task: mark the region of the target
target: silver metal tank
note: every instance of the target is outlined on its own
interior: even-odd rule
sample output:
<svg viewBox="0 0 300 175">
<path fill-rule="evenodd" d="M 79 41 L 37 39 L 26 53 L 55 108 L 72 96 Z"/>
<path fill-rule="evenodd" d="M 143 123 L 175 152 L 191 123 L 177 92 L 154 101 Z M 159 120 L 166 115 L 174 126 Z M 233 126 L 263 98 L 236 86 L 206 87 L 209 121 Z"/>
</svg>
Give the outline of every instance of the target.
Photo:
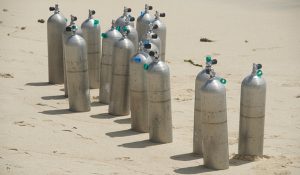
<svg viewBox="0 0 300 175">
<path fill-rule="evenodd" d="M 147 5 L 149 4 L 145 4 L 145 11 L 143 12 L 141 12 L 140 16 L 137 18 L 136 27 L 138 34 L 139 41 L 141 41 L 143 36 L 147 33 L 149 26 L 150 23 L 154 20 L 154 16 L 148 12 L 150 11 L 148 10 L 152 10 L 153 8 L 154 7 Z"/>
<path fill-rule="evenodd" d="M 200 89 L 200 112 L 202 115 L 202 123 L 203 145 L 203 156 L 204 164 L 207 168 L 220 170 L 229 168 L 229 161 L 228 138 L 227 117 L 226 94 L 226 90 L 224 85 L 222 85 L 226 83 L 226 80 L 215 77 L 215 74 L 213 70 L 207 71 L 210 75 L 210 77 Z"/>
<path fill-rule="evenodd" d="M 154 18 L 153 24 L 159 26 L 155 29 L 153 29 L 153 32 L 157 34 L 159 37 L 161 41 L 161 60 L 164 61 L 165 61 L 166 44 L 166 26 L 160 19 L 160 17 L 165 17 L 165 13 L 159 13 L 157 10 L 155 14 L 155 20 Z"/>
<path fill-rule="evenodd" d="M 110 100 L 110 91 L 111 85 L 112 69 L 113 49 L 116 42 L 122 38 L 122 34 L 117 30 L 116 29 L 115 20 L 112 20 L 112 24 L 111 29 L 104 33 L 102 33 L 102 55 L 100 67 L 100 80 L 99 97 L 99 101 L 104 104 L 109 104 Z"/>
<path fill-rule="evenodd" d="M 132 58 L 130 61 L 130 99 L 131 121 L 131 126 L 132 130 L 139 132 L 148 132 L 149 130 L 148 113 L 147 92 L 147 88 L 146 73 L 144 69 L 144 64 L 149 64 L 153 61 L 147 52 L 147 49 L 151 49 L 151 45 L 147 44 L 145 47 L 141 41 L 139 44 L 139 49 L 138 53 L 134 56 Z"/>
<path fill-rule="evenodd" d="M 63 51 L 62 34 L 66 27 L 66 18 L 61 14 L 57 4 L 55 4 L 55 7 L 50 7 L 49 9 L 50 11 L 54 11 L 54 14 L 48 18 L 47 23 L 47 30 L 48 52 L 48 71 L 49 83 L 52 84 L 60 84 L 64 83 L 64 78 L 63 57 Z"/>
<path fill-rule="evenodd" d="M 126 23 L 125 19 L 126 21 L 126 19 L 131 17 L 130 12 L 131 14 L 131 8 L 127 8 L 125 5 L 123 12 L 123 15 L 119 17 L 116 21 L 115 25 L 120 28 L 124 27 Z M 134 26 L 134 22 L 132 21 L 130 21 L 130 24 L 133 28 Z"/>
<path fill-rule="evenodd" d="M 129 105 L 130 107 L 129 94 L 129 65 L 130 59 L 134 56 L 135 52 L 134 46 L 133 44 L 127 37 L 128 32 L 130 32 L 128 29 L 127 31 L 122 33 L 123 37 L 118 41 L 114 44 L 114 50 L 112 64 L 112 77 L 110 94 L 109 113 L 109 114 L 113 115 L 118 116 L 128 115 L 130 112 Z"/>
<path fill-rule="evenodd" d="M 212 65 L 217 64 L 217 60 L 215 59 L 212 60 L 210 56 L 207 56 L 206 59 L 206 67 L 201 71 L 198 74 L 195 81 L 195 95 L 194 114 L 194 124 L 193 143 L 193 153 L 195 153 L 201 155 L 203 154 L 202 147 L 202 117 L 203 113 L 201 113 L 201 108 L 200 99 L 201 93 L 200 95 L 201 89 L 201 87 L 205 84 L 208 79 L 209 81 L 210 75 L 207 73 L 212 70 Z"/>
<path fill-rule="evenodd" d="M 156 45 L 159 50 L 159 53 L 161 57 L 161 41 L 158 35 L 152 31 L 158 27 L 157 25 L 153 25 L 153 23 L 150 23 L 149 26 L 149 28 L 146 34 L 143 36 L 142 41 L 145 43 L 152 43 Z M 162 61 L 164 61 L 163 59 Z"/>
<path fill-rule="evenodd" d="M 129 40 L 131 40 L 135 48 L 135 51 L 137 54 L 138 50 L 138 46 L 139 48 L 138 42 L 139 44 L 138 35 L 138 34 L 135 28 L 130 25 L 130 22 L 132 22 L 136 19 L 133 17 L 127 17 L 125 20 L 125 25 L 121 28 L 121 32 L 125 31 L 123 30 L 128 30 L 130 31 L 127 37 L 128 37 Z"/>
<path fill-rule="evenodd" d="M 72 31 L 67 31 L 66 29 L 68 28 L 66 28 L 62 35 L 63 41 L 63 57 L 64 73 L 64 87 L 65 97 L 68 97 L 67 82 L 66 70 L 65 57 L 65 47 L 67 39 L 72 35 Z M 70 24 L 66 27 L 70 27 L 74 29 L 78 29 L 76 30 L 76 34 L 77 34 L 81 36 L 82 36 L 82 31 L 75 25 L 75 21 L 77 21 L 77 17 L 72 15 L 71 14 L 70 20 Z"/>
<path fill-rule="evenodd" d="M 240 113 L 239 141 L 238 150 L 239 155 L 249 155 L 262 156 L 263 154 L 264 131 L 265 115 L 266 93 L 266 82 L 262 76 L 261 68 L 262 68 L 261 64 L 253 64 L 253 68 L 252 73 L 243 80 L 241 87 Z"/>
<path fill-rule="evenodd" d="M 152 51 L 148 54 L 152 57 L 153 61 L 149 66 L 145 66 L 145 69 L 147 69 L 147 75 L 146 73 L 147 81 L 147 89 L 148 105 L 149 127 L 150 141 L 154 142 L 163 143 L 168 143 L 172 142 L 172 122 L 171 103 L 170 80 L 170 75 L 169 68 L 165 62 L 159 60 L 159 54 Z"/>
<path fill-rule="evenodd" d="M 72 36 L 69 37 L 67 41 L 65 51 L 66 71 L 68 79 L 67 78 L 68 90 L 68 95 L 70 110 L 76 112 L 83 112 L 90 111 L 90 98 L 89 83 L 88 70 L 87 49 L 87 45 L 85 41 L 81 36 L 76 34 L 76 29 L 71 29 L 71 27 L 68 27 L 68 31 L 72 30 Z"/>
<path fill-rule="evenodd" d="M 87 18 L 82 24 L 81 27 L 83 34 L 83 36 L 87 43 L 88 55 L 88 59 L 89 65 L 88 69 L 89 75 L 89 86 L 91 89 L 95 89 L 99 88 L 100 82 L 100 73 L 99 66 L 100 68 L 101 50 L 101 36 L 100 38 L 101 31 L 100 27 L 99 20 L 92 18 L 95 13 L 95 11 L 93 10 L 89 10 L 88 20 Z"/>
</svg>

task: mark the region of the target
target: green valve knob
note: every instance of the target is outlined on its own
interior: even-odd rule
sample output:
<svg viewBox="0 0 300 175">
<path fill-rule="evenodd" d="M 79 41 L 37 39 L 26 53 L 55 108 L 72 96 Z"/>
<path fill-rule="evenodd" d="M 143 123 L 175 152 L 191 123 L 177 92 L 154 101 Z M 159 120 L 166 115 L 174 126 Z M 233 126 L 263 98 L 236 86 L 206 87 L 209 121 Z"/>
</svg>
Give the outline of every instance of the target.
<svg viewBox="0 0 300 175">
<path fill-rule="evenodd" d="M 69 21 L 67 20 L 69 19 L 65 18 L 65 22 Z"/>
<path fill-rule="evenodd" d="M 263 73 L 261 70 L 258 70 L 256 73 L 257 76 L 260 77 L 264 74 Z"/>
<path fill-rule="evenodd" d="M 116 30 L 120 31 L 120 26 L 118 26 L 117 25 Z"/>
<path fill-rule="evenodd" d="M 124 30 L 125 32 L 129 30 L 128 29 L 125 25 L 123 28 L 123 32 Z"/>
<path fill-rule="evenodd" d="M 149 65 L 148 64 L 144 64 L 144 70 L 148 70 L 149 69 Z"/>
<path fill-rule="evenodd" d="M 104 38 L 107 38 L 109 36 L 105 33 L 103 33 L 100 35 Z"/>
<path fill-rule="evenodd" d="M 222 84 L 226 84 L 227 80 L 223 78 L 221 78 L 220 81 Z"/>
<path fill-rule="evenodd" d="M 78 26 L 73 25 L 72 28 L 73 30 L 78 28 L 76 27 Z"/>
<path fill-rule="evenodd" d="M 206 58 L 206 62 L 210 62 L 212 60 L 211 56 L 207 56 Z"/>
<path fill-rule="evenodd" d="M 97 26 L 99 24 L 99 20 L 94 20 L 94 26 Z"/>
</svg>

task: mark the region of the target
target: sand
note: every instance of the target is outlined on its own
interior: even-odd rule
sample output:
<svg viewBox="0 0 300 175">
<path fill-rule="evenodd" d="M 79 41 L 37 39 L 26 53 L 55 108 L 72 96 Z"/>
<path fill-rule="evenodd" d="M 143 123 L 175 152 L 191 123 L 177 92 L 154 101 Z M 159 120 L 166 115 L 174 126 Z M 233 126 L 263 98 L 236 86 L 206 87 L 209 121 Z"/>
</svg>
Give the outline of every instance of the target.
<svg viewBox="0 0 300 175">
<path fill-rule="evenodd" d="M 47 9 L 57 1 L 60 5 L 62 13 L 67 17 L 71 14 L 77 15 L 80 24 L 87 16 L 87 8 L 94 8 L 104 31 L 108 29 L 111 19 L 120 16 L 124 5 L 131 7 L 136 17 L 144 7 L 144 1 L 137 0 L 87 1 L 63 0 L 54 1 L 24 0 L 0 0 L 0 137 L 0 174 L 20 174 L 24 175 L 43 174 L 51 175 L 116 174 L 229 174 L 274 174 L 279 175 L 300 174 L 300 37 L 299 32 L 300 2 L 296 0 L 258 0 L 248 1 L 244 0 L 184 1 L 179 0 L 165 1 L 148 1 L 154 8 L 167 13 L 164 20 L 168 28 L 166 58 L 171 71 L 173 128 L 174 142 L 170 144 L 155 144 L 148 141 L 149 135 L 137 133 L 130 130 L 130 116 L 114 117 L 107 114 L 108 106 L 97 103 L 98 90 L 91 90 L 92 111 L 84 113 L 72 113 L 68 111 L 68 101 L 63 95 L 63 85 L 48 85 L 46 23 L 37 23 L 39 19 L 47 20 L 51 13 Z M 214 69 L 220 76 L 226 78 L 228 118 L 229 146 L 230 158 L 237 154 L 237 146 L 239 117 L 240 85 L 243 78 L 250 73 L 253 62 L 263 64 L 264 76 L 267 82 L 267 99 L 264 152 L 265 156 L 254 161 L 231 159 L 229 170 L 213 171 L 203 167 L 203 158 L 191 155 L 192 149 L 194 95 L 194 80 L 201 68 L 183 61 L 189 58 L 196 63 L 203 64 L 205 55 L 211 55 L 220 61 Z M 200 42 L 200 38 L 207 38 L 215 42 Z"/>
</svg>

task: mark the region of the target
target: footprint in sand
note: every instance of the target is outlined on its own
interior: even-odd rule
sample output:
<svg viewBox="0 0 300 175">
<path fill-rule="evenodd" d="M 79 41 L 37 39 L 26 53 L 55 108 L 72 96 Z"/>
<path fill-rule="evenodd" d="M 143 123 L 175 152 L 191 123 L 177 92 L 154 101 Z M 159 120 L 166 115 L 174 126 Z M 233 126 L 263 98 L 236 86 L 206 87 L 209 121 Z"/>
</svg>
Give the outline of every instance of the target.
<svg viewBox="0 0 300 175">
<path fill-rule="evenodd" d="M 128 161 L 134 161 L 129 157 L 118 157 L 116 158 L 115 159 L 115 160 L 119 160 Z"/>
<path fill-rule="evenodd" d="M 291 174 L 291 172 L 285 168 L 292 165 L 294 163 L 290 159 L 285 156 L 278 156 L 274 157 L 272 156 L 268 156 L 268 158 L 263 158 L 262 161 L 257 162 L 257 164 L 251 168 L 256 171 L 256 174 L 268 174 L 283 175 L 287 175 Z"/>
<path fill-rule="evenodd" d="M 35 127 L 33 124 L 27 123 L 24 121 L 15 121 L 14 124 L 20 126 L 24 126 Z"/>
<path fill-rule="evenodd" d="M 8 73 L 0 73 L 0 78 L 14 78 L 14 76 Z"/>
</svg>

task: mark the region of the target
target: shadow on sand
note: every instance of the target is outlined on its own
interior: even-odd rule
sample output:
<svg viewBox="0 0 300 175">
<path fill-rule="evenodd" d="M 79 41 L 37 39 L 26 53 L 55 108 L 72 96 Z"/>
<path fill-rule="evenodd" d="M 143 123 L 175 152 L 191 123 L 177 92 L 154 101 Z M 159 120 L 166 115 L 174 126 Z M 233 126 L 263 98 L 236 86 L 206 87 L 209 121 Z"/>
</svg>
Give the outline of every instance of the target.
<svg viewBox="0 0 300 175">
<path fill-rule="evenodd" d="M 218 170 L 212 170 L 207 168 L 203 165 L 199 165 L 201 166 L 196 166 L 183 168 L 179 168 L 174 170 L 174 172 L 181 174 L 196 174 L 209 172 L 216 171 Z"/>
<path fill-rule="evenodd" d="M 114 120 L 115 123 L 122 124 L 130 124 L 131 122 L 131 118 L 123 118 L 125 119 L 120 119 Z"/>
<path fill-rule="evenodd" d="M 203 156 L 192 153 L 188 153 L 184 154 L 176 155 L 170 157 L 171 159 L 181 161 L 187 161 L 196 160 L 202 158 L 202 157 Z"/>
<path fill-rule="evenodd" d="M 68 98 L 63 95 L 55 95 L 53 96 L 46 96 L 40 97 L 44 100 L 58 100 L 64 99 Z"/>
<path fill-rule="evenodd" d="M 97 101 L 93 101 L 95 102 L 91 102 L 91 106 L 106 106 L 108 104 L 104 104 Z"/>
<path fill-rule="evenodd" d="M 29 83 L 24 84 L 27 86 L 49 86 L 53 85 L 48 83 L 50 82 L 31 82 Z"/>
<path fill-rule="evenodd" d="M 92 115 L 89 117 L 93 118 L 98 119 L 111 119 L 117 117 L 112 115 L 111 115 L 107 113 L 104 113 L 100 114 Z"/>
<path fill-rule="evenodd" d="M 124 137 L 133 135 L 137 135 L 141 133 L 133 131 L 129 129 L 127 130 L 116 131 L 112 132 L 106 133 L 107 136 L 112 137 Z"/>
<path fill-rule="evenodd" d="M 40 112 L 40 113 L 48 115 L 55 115 L 66 114 L 75 113 L 73 112 L 68 109 L 57 109 L 55 110 L 48 110 Z"/>
<path fill-rule="evenodd" d="M 151 142 L 148 140 L 144 140 L 142 141 L 135 141 L 137 142 L 125 143 L 117 146 L 129 148 L 145 148 L 151 146 L 160 145 L 160 143 L 155 143 Z"/>
</svg>

